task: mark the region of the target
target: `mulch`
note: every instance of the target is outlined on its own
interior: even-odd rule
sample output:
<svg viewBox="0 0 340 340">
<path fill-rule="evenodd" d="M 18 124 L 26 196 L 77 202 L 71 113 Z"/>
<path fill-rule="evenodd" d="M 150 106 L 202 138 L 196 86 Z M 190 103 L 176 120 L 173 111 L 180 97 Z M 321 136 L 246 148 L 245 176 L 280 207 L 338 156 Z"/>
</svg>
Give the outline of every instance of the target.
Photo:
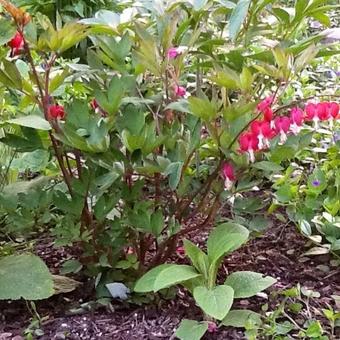
<svg viewBox="0 0 340 340">
<path fill-rule="evenodd" d="M 179 289 L 174 300 L 161 300 L 156 304 L 152 304 L 140 306 L 124 304 L 118 301 L 113 301 L 111 311 L 107 307 L 97 308 L 82 314 L 73 315 L 70 311 L 84 303 L 95 299 L 89 285 L 84 285 L 74 292 L 62 295 L 55 296 L 45 301 L 36 302 L 37 311 L 43 320 L 41 328 L 44 334 L 38 338 L 43 340 L 72 339 L 92 340 L 99 339 L 131 340 L 136 339 L 174 339 L 174 332 L 182 318 L 201 320 L 202 316 L 192 299 L 183 289 Z M 332 267 L 328 255 L 313 257 L 307 257 L 303 255 L 306 250 L 306 240 L 290 225 L 283 225 L 279 221 L 274 221 L 274 225 L 263 235 L 253 239 L 240 249 L 225 259 L 218 276 L 221 281 L 230 273 L 234 271 L 245 270 L 257 271 L 274 277 L 279 281 L 265 293 L 267 294 L 237 301 L 233 306 L 239 308 L 245 308 L 261 312 L 261 305 L 268 304 L 269 310 L 273 310 L 281 301 L 275 292 L 292 287 L 299 283 L 304 286 L 320 293 L 320 298 L 311 300 L 311 311 L 317 311 L 330 305 L 334 307 L 334 303 L 331 295 L 340 295 L 340 267 Z M 24 330 L 30 323 L 32 316 L 28 311 L 25 303 L 21 301 L 13 302 L 0 302 L 0 340 L 20 340 Z M 51 240 L 47 239 L 37 244 L 36 251 L 47 262 L 52 272 L 57 273 L 61 262 L 69 256 L 70 250 L 63 248 L 55 248 Z M 245 339 L 242 330 L 231 328 L 221 327 L 216 332 L 205 334 L 204 340 Z M 208 233 L 202 233 L 198 239 L 192 235 L 191 239 L 203 245 Z"/>
</svg>

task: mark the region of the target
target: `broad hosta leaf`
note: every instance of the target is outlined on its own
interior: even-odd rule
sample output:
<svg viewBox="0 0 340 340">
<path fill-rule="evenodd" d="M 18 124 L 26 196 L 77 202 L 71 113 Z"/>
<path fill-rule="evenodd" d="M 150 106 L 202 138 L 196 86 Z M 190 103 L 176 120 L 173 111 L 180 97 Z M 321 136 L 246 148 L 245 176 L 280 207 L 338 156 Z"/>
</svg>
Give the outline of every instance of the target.
<svg viewBox="0 0 340 340">
<path fill-rule="evenodd" d="M 231 310 L 227 315 L 222 321 L 223 326 L 228 326 L 241 328 L 245 328 L 248 322 L 256 323 L 257 325 L 261 324 L 261 316 L 257 313 L 254 312 L 250 310 Z"/>
<path fill-rule="evenodd" d="M 175 334 L 178 339 L 183 340 L 197 340 L 201 339 L 207 330 L 208 328 L 208 322 L 200 322 L 193 320 L 183 319 L 180 324 L 179 328 L 177 329 Z"/>
<path fill-rule="evenodd" d="M 234 298 L 247 298 L 253 296 L 258 293 L 273 285 L 277 280 L 269 276 L 263 276 L 263 274 L 249 271 L 241 271 L 230 274 L 225 282 L 226 285 L 231 286 L 234 290 Z"/>
<path fill-rule="evenodd" d="M 195 271 L 193 267 L 186 265 L 179 265 L 173 264 L 168 267 L 164 269 L 158 274 L 154 283 L 154 290 L 155 292 L 160 290 L 177 284 L 186 281 L 200 276 L 200 274 Z"/>
<path fill-rule="evenodd" d="M 218 320 L 222 320 L 226 316 L 230 309 L 232 305 L 234 297 L 234 293 L 233 289 L 229 286 L 225 285 L 220 285 L 210 290 L 203 286 L 196 287 L 193 292 L 194 298 L 196 302 L 203 311 L 210 316 Z"/>
<path fill-rule="evenodd" d="M 51 128 L 49 122 L 42 117 L 35 115 L 27 115 L 29 116 L 24 116 L 12 119 L 7 121 L 7 123 L 11 124 L 15 124 L 21 126 L 28 127 L 41 130 L 50 130 Z"/>
<path fill-rule="evenodd" d="M 53 295 L 54 293 L 52 276 L 44 262 L 39 257 L 32 254 L 23 254 L 21 255 L 13 255 L 4 257 L 0 261 L 0 299 L 5 299 L 16 300 L 22 298 L 26 300 L 38 300 L 47 298 Z"/>
<path fill-rule="evenodd" d="M 170 264 L 163 264 L 152 269 L 142 276 L 136 283 L 134 287 L 134 291 L 138 293 L 150 292 L 154 290 L 154 283 L 156 278 L 161 271 L 172 265 Z"/>
<path fill-rule="evenodd" d="M 210 235 L 207 242 L 208 254 L 210 261 L 216 261 L 222 256 L 235 250 L 241 246 L 242 244 L 246 242 L 249 236 L 249 231 L 244 227 L 238 224 L 229 222 L 220 225 L 213 230 Z"/>
</svg>

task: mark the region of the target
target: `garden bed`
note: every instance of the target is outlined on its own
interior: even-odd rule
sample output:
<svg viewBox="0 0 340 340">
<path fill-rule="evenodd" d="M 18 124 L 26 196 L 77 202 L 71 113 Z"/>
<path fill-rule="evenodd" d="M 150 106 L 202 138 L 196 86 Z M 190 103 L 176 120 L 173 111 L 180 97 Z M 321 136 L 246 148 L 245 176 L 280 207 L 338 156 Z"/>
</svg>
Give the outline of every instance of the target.
<svg viewBox="0 0 340 340">
<path fill-rule="evenodd" d="M 179 291 L 175 300 L 171 301 L 161 300 L 158 305 L 135 306 L 113 301 L 113 312 L 103 307 L 83 314 L 73 315 L 70 311 L 78 308 L 81 303 L 88 302 L 95 299 L 91 291 L 85 289 L 90 285 L 85 285 L 77 289 L 76 293 L 61 295 L 37 303 L 37 311 L 44 320 L 41 328 L 44 333 L 39 339 L 115 339 L 119 340 L 142 339 L 171 339 L 176 328 L 183 318 L 200 319 L 202 314 L 193 301 L 183 290 Z M 225 277 L 226 273 L 238 270 L 251 270 L 272 276 L 279 279 L 268 294 L 268 299 L 264 296 L 240 300 L 237 304 L 239 308 L 245 308 L 261 312 L 261 306 L 268 303 L 269 311 L 275 309 L 280 301 L 273 293 L 285 289 L 293 287 L 298 283 L 321 294 L 319 298 L 312 299 L 310 303 L 310 311 L 315 318 L 321 318 L 321 309 L 334 304 L 331 295 L 340 295 L 340 274 L 339 269 L 330 267 L 328 273 L 323 265 L 326 261 L 325 256 L 311 257 L 304 257 L 306 240 L 298 234 L 292 225 L 283 225 L 275 221 L 275 225 L 262 236 L 254 239 L 226 259 L 219 274 L 221 278 Z M 28 311 L 24 302 L 1 302 L 1 312 L 0 339 L 11 339 L 16 335 L 20 335 L 30 323 L 32 316 Z M 62 258 L 67 256 L 70 250 L 55 249 L 49 239 L 43 239 L 36 247 L 36 251 L 50 266 L 51 272 L 56 272 Z M 207 334 L 204 339 L 244 339 L 243 332 L 234 328 L 222 327 L 214 333 Z"/>
</svg>

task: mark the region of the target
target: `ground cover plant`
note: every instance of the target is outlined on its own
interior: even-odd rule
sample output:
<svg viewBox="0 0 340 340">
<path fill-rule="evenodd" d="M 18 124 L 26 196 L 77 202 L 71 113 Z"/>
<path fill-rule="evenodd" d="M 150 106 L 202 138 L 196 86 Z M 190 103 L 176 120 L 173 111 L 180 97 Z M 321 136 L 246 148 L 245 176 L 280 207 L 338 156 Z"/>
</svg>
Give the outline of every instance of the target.
<svg viewBox="0 0 340 340">
<path fill-rule="evenodd" d="M 203 312 L 190 321 L 185 315 L 174 336 L 183 339 L 200 339 L 207 331 L 214 337 L 222 327 L 243 327 L 247 338 L 335 338 L 339 315 L 336 304 L 338 291 L 332 291 L 333 300 L 323 307 L 323 320 L 316 317 L 302 298 L 307 287 L 289 297 L 286 290 L 304 282 L 290 282 L 290 287 L 283 287 L 270 311 L 241 308 L 234 299 L 264 296 L 278 289 L 279 278 L 261 270 L 228 270 L 227 261 L 238 253 L 246 242 L 257 242 L 279 221 L 285 236 L 287 226 L 293 228 L 297 242 L 303 235 L 307 248 L 303 256 L 324 255 L 323 270 L 337 279 L 340 243 L 339 224 L 340 199 L 339 190 L 339 50 L 338 5 L 335 1 L 299 0 L 289 3 L 268 0 L 210 1 L 118 2 L 114 5 L 103 2 L 51 2 L 46 9 L 38 2 L 19 1 L 12 3 L 0 0 L 0 87 L 1 109 L 0 230 L 0 300 L 25 300 L 34 320 L 26 332 L 26 338 L 43 336 L 40 327 L 45 323 L 33 301 L 87 289 L 94 295 L 81 309 L 112 308 L 112 302 L 156 305 L 175 297 L 177 284 L 183 285 L 185 296 L 191 296 Z M 55 258 L 56 271 L 38 251 L 43 237 L 52 241 L 54 251 L 66 249 L 67 257 Z M 300 325 L 289 313 L 303 313 L 305 307 L 312 321 Z M 282 296 L 294 298 L 295 309 L 287 311 L 287 301 Z"/>
</svg>

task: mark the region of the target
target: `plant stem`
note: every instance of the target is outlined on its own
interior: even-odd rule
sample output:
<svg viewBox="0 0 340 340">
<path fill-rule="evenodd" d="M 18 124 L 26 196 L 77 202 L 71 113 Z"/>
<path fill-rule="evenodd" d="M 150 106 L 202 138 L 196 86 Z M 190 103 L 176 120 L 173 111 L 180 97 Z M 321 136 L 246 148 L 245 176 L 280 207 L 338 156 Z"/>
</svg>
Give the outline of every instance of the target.
<svg viewBox="0 0 340 340">
<path fill-rule="evenodd" d="M 18 26 L 18 31 L 23 36 L 24 49 L 28 58 L 29 63 L 31 67 L 36 84 L 37 85 L 40 97 L 39 104 L 43 111 L 46 120 L 50 121 L 48 115 L 49 96 L 48 92 L 49 80 L 49 76 L 50 70 L 55 60 L 56 56 L 54 54 L 47 66 L 46 74 L 45 79 L 45 94 L 38 74 L 36 69 L 29 45 L 24 37 L 23 31 Z M 49 131 L 49 136 L 52 143 L 53 148 L 61 170 L 66 184 L 68 188 L 70 195 L 73 196 L 73 191 L 71 185 L 71 180 L 70 175 L 67 170 L 64 164 L 62 156 L 59 149 L 58 144 L 51 131 Z M 56 126 L 50 122 L 53 127 Z"/>
</svg>

